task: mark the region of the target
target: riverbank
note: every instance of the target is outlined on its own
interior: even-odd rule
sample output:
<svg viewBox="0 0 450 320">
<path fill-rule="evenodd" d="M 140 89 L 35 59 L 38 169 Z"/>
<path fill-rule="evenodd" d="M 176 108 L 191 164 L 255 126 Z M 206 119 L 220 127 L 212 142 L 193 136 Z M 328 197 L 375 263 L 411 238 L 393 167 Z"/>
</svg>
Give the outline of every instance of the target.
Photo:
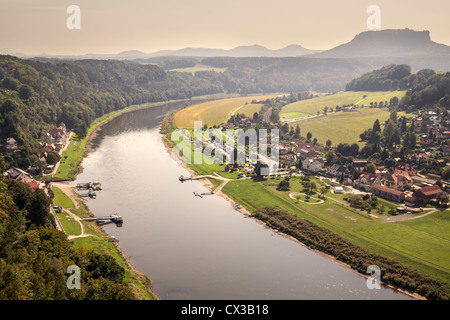
<svg viewBox="0 0 450 320">
<path fill-rule="evenodd" d="M 336 263 L 367 279 L 371 275 L 364 274 L 365 271 L 357 270 L 349 265 L 338 260 L 334 256 L 324 253 L 323 251 L 317 250 L 306 245 L 297 239 L 281 231 L 254 217 L 252 212 L 251 212 L 243 205 L 228 195 L 220 189 L 219 192 L 213 192 L 216 194 L 224 198 L 231 203 L 232 206 L 238 211 L 244 214 L 245 216 L 250 217 L 274 231 L 286 237 L 299 243 L 303 246 Z M 171 118 L 173 121 L 173 115 L 166 117 L 162 123 L 160 132 L 163 134 L 162 138 L 167 152 L 171 153 L 174 145 L 172 141 L 170 141 L 170 132 L 176 128 L 172 122 L 171 124 Z M 426 298 L 417 293 L 396 285 L 385 283 L 384 286 L 412 297 L 416 299 L 424 300 Z M 200 174 L 181 161 L 176 161 L 194 177 Z M 212 191 L 215 185 L 207 179 L 202 179 L 203 185 Z M 394 274 L 394 276 L 402 276 L 399 274 Z M 172 127 L 172 130 L 167 129 Z"/>
<path fill-rule="evenodd" d="M 113 257 L 122 265 L 123 265 L 129 274 L 128 279 L 128 284 L 135 294 L 138 299 L 145 300 L 159 300 L 159 297 L 152 290 L 152 280 L 133 266 L 129 258 L 116 242 L 109 241 L 111 238 L 101 227 L 91 223 L 85 227 L 90 230 L 89 237 L 75 237 L 71 240 L 75 247 L 82 246 L 99 251 L 106 252 Z M 155 107 L 163 104 L 166 102 L 159 102 L 133 106 L 117 111 L 108 114 L 95 120 L 91 125 L 88 131 L 87 136 L 83 139 L 74 139 L 69 142 L 72 146 L 68 145 L 67 154 L 63 153 L 63 158 L 68 169 L 64 171 L 66 176 L 57 176 L 55 180 L 73 181 L 82 171 L 82 161 L 89 153 L 94 151 L 93 142 L 95 140 L 103 125 L 117 117 L 126 113 L 148 108 Z M 76 214 L 80 217 L 91 217 L 95 215 L 89 210 L 84 199 L 72 191 L 72 194 L 66 194 L 75 204 L 78 203 Z M 75 153 L 71 149 L 78 149 Z M 90 237 L 95 237 L 95 241 Z M 70 191 L 64 190 L 65 193 Z"/>
</svg>

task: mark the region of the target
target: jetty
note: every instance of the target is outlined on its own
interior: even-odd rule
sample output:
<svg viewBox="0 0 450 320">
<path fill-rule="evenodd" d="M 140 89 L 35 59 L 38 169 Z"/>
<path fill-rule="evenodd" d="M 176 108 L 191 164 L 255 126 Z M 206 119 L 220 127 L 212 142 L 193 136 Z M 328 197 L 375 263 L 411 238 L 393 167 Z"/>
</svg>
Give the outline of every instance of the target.
<svg viewBox="0 0 450 320">
<path fill-rule="evenodd" d="M 91 190 L 90 189 L 88 193 L 80 194 L 79 195 L 79 196 L 84 197 L 88 197 L 92 199 L 96 199 L 96 193 Z"/>
<path fill-rule="evenodd" d="M 82 183 L 77 184 L 76 188 L 79 189 L 87 189 L 98 190 L 102 190 L 102 186 L 100 182 L 98 181 L 92 181 L 94 182 Z"/>
<path fill-rule="evenodd" d="M 123 219 L 122 216 L 115 214 L 113 214 L 109 216 L 98 217 L 86 218 L 80 220 L 85 221 L 89 221 L 102 222 L 106 222 L 111 221 L 117 224 L 122 223 L 123 223 Z"/>
</svg>

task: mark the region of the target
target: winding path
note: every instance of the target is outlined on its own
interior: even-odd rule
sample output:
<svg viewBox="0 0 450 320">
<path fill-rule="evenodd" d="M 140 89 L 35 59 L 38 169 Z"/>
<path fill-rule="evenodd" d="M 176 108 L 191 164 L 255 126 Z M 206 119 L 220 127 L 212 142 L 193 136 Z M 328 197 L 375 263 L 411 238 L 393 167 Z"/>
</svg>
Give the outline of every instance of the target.
<svg viewBox="0 0 450 320">
<path fill-rule="evenodd" d="M 69 197 L 72 201 L 73 202 L 76 209 L 79 209 L 80 206 L 78 201 L 80 200 L 79 198 L 75 196 L 74 191 L 74 186 L 71 185 L 66 183 L 53 183 L 51 184 L 63 191 L 65 195 Z M 78 222 L 80 226 L 81 230 L 81 234 L 79 235 L 68 235 L 68 240 L 72 239 L 85 237 L 94 236 L 94 235 L 89 234 L 85 233 L 84 225 L 83 224 L 80 217 L 77 215 L 73 213 L 68 209 L 63 207 L 63 211 L 69 215 L 73 220 Z"/>
</svg>

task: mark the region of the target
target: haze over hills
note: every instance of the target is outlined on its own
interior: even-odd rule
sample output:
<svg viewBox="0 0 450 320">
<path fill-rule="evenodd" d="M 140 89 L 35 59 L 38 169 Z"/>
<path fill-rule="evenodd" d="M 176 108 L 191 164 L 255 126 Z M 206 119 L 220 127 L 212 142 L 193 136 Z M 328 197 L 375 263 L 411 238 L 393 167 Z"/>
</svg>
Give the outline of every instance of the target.
<svg viewBox="0 0 450 320">
<path fill-rule="evenodd" d="M 147 53 L 137 50 L 126 51 L 116 54 L 100 54 L 90 53 L 82 55 L 50 55 L 46 54 L 34 55 L 28 55 L 23 53 L 15 52 L 9 49 L 0 49 L 0 54 L 7 54 L 16 56 L 21 58 L 42 57 L 40 58 L 83 59 L 112 59 L 123 60 L 146 59 L 163 56 L 216 57 L 294 57 L 317 53 L 321 51 L 307 49 L 299 45 L 289 45 L 284 48 L 272 50 L 260 45 L 252 45 L 248 46 L 241 46 L 228 50 L 224 49 L 206 48 L 194 48 L 190 47 L 177 50 L 162 50 L 151 53 Z"/>
<path fill-rule="evenodd" d="M 348 43 L 343 44 L 329 50 L 314 54 L 311 56 L 322 58 L 344 58 L 367 57 L 397 57 L 410 56 L 427 55 L 431 54 L 435 55 L 450 54 L 450 46 L 439 44 L 431 40 L 430 31 L 416 31 L 408 29 L 397 30 L 392 28 L 391 30 L 369 31 L 363 32 L 355 36 L 353 40 Z"/>
<path fill-rule="evenodd" d="M 257 57 L 262 58 L 282 58 L 341 59 L 350 59 L 364 61 L 378 67 L 390 64 L 409 64 L 414 71 L 427 68 L 437 71 L 450 71 L 450 46 L 434 42 L 431 38 L 429 31 L 416 31 L 408 29 L 389 29 L 387 30 L 361 32 L 350 41 L 328 50 L 323 51 L 307 49 L 299 45 L 290 45 L 280 49 L 272 50 L 260 45 L 240 46 L 229 50 L 213 48 L 194 48 L 190 47 L 177 50 L 162 50 L 151 53 L 147 53 L 136 50 L 125 51 L 117 54 L 98 54 L 92 53 L 81 55 L 52 55 L 44 54 L 36 56 L 18 53 L 8 49 L 0 49 L 0 54 L 8 54 L 23 58 L 38 58 L 43 59 L 50 58 L 79 60 L 84 59 L 91 59 L 136 60 L 136 62 L 159 63 L 169 60 L 174 60 L 185 57 L 190 57 L 199 60 L 214 57 L 245 58 Z"/>
</svg>

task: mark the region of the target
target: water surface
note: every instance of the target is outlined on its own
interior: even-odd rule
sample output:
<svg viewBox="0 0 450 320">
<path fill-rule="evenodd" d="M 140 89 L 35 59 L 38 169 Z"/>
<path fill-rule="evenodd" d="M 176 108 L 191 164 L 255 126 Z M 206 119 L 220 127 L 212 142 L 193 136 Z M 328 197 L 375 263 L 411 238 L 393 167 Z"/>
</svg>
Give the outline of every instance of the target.
<svg viewBox="0 0 450 320">
<path fill-rule="evenodd" d="M 366 279 L 352 271 L 306 248 L 299 243 L 275 233 L 258 222 L 235 210 L 227 200 L 215 195 L 195 197 L 192 192 L 202 193 L 210 191 L 199 181 L 180 183 L 177 177 L 190 174 L 170 157 L 163 144 L 158 125 L 165 114 L 182 106 L 175 103 L 127 113 L 104 125 L 95 142 L 96 150 L 88 155 L 82 163 L 83 171 L 77 178 L 76 183 L 100 179 L 104 190 L 97 192 L 97 199 L 87 201 L 88 207 L 97 217 L 117 213 L 124 217 L 124 225 L 119 228 L 112 224 L 104 226 L 105 232 L 118 238 L 120 246 L 136 268 L 153 279 L 153 290 L 162 299 L 379 299 L 411 299 L 405 295 L 386 288 L 378 290 L 369 290 L 366 285 Z"/>
</svg>

